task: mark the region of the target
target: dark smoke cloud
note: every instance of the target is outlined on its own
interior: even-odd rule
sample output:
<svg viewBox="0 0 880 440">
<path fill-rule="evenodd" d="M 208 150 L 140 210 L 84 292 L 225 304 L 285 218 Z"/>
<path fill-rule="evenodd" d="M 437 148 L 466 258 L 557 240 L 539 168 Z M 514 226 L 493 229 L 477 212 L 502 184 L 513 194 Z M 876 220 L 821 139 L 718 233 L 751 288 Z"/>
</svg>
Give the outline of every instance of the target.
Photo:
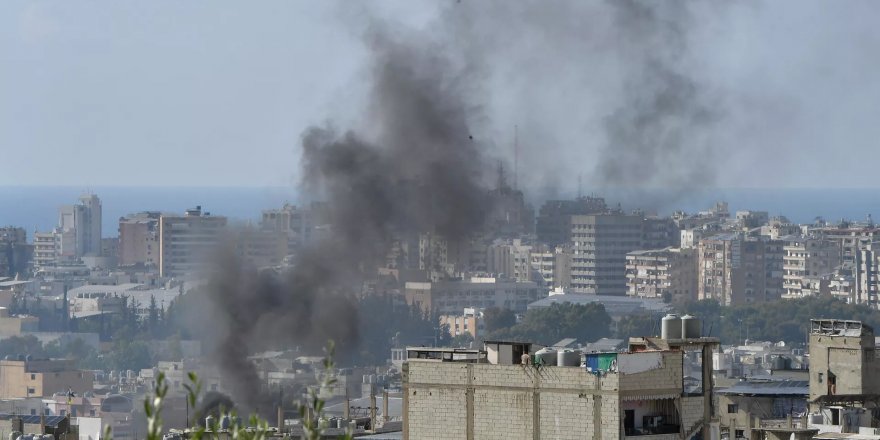
<svg viewBox="0 0 880 440">
<path fill-rule="evenodd" d="M 700 83 L 690 75 L 684 62 L 688 51 L 688 27 L 692 25 L 690 13 L 685 2 L 640 2 L 633 0 L 611 1 L 615 27 L 618 31 L 620 53 L 626 57 L 629 68 L 623 71 L 624 87 L 617 107 L 605 120 L 606 145 L 600 150 L 596 165 L 596 174 L 601 184 L 621 187 L 660 188 L 669 191 L 684 191 L 714 183 L 715 171 L 714 165 L 715 152 L 709 135 L 719 115 Z"/>
<path fill-rule="evenodd" d="M 702 40 L 708 26 L 723 24 L 728 9 L 721 5 L 704 5 L 694 2 L 660 2 L 631 0 L 585 1 L 462 1 L 442 11 L 433 31 L 453 34 L 458 41 L 466 41 L 474 58 L 491 67 L 486 105 L 493 117 L 492 134 L 506 145 L 502 155 L 511 160 L 513 124 L 519 125 L 519 180 L 525 190 L 558 197 L 575 195 L 580 175 L 585 193 L 595 191 L 617 193 L 666 190 L 667 198 L 651 200 L 656 204 L 670 204 L 687 191 L 713 185 L 721 167 L 717 161 L 723 148 L 733 143 L 727 139 L 732 129 L 726 126 L 729 114 L 728 92 L 712 81 L 705 64 L 712 58 Z"/>
<path fill-rule="evenodd" d="M 365 42 L 370 51 L 370 100 L 363 114 L 367 132 L 348 131 L 341 133 L 330 127 L 312 127 L 302 135 L 302 191 L 323 202 L 322 212 L 329 224 L 329 232 L 298 255 L 291 271 L 281 274 L 255 271 L 236 256 L 233 245 L 219 256 L 218 269 L 208 290 L 213 314 L 205 324 L 207 330 L 215 335 L 214 354 L 232 396 L 243 409 L 266 408 L 267 404 L 257 372 L 247 356 L 259 350 L 301 347 L 315 352 L 331 338 L 338 343 L 340 353 L 357 348 L 357 311 L 353 297 L 365 276 L 370 276 L 389 251 L 395 233 L 430 232 L 454 241 L 481 227 L 484 215 L 484 156 L 478 135 L 474 134 L 470 121 L 478 116 L 478 109 L 470 105 L 467 98 L 472 79 L 467 65 L 450 57 L 444 44 L 416 35 L 403 36 L 393 32 L 389 26 L 376 26 L 367 33 Z"/>
<path fill-rule="evenodd" d="M 331 125 L 308 128 L 302 136 L 302 192 L 305 197 L 323 201 L 330 229 L 317 244 L 300 254 L 291 273 L 275 276 L 250 270 L 233 256 L 224 259 L 210 295 L 218 316 L 207 326 L 218 336 L 217 357 L 237 402 L 252 408 L 261 405 L 259 379 L 246 355 L 260 349 L 298 346 L 316 348 L 332 337 L 346 349 L 357 346 L 357 312 L 350 297 L 386 254 L 396 233 L 432 232 L 454 241 L 481 227 L 486 208 L 483 197 L 496 165 L 488 156 L 501 152 L 510 161 L 509 139 L 513 127 L 494 127 L 485 110 L 519 124 L 521 136 L 520 182 L 530 185 L 551 181 L 561 187 L 574 188 L 578 174 L 595 187 L 661 187 L 683 189 L 710 183 L 715 172 L 713 135 L 721 114 L 708 88 L 693 70 L 690 29 L 695 23 L 689 2 L 621 2 L 467 1 L 446 3 L 436 21 L 415 32 L 374 18 L 359 22 L 369 61 L 364 79 L 369 91 L 355 130 L 340 130 Z"/>
</svg>

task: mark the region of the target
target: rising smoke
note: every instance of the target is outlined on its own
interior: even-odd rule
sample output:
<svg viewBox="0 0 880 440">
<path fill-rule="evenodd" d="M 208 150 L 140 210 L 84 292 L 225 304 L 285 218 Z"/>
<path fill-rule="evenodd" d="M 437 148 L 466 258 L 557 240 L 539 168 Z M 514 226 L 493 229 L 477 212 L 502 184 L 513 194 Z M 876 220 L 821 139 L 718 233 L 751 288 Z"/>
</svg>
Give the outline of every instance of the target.
<svg viewBox="0 0 880 440">
<path fill-rule="evenodd" d="M 395 232 L 427 232 L 439 234 L 452 241 L 460 239 L 480 227 L 484 217 L 484 155 L 470 123 L 476 112 L 466 99 L 470 79 L 464 66 L 458 66 L 438 43 L 409 36 L 404 39 L 385 28 L 371 30 L 365 39 L 371 55 L 369 81 L 372 87 L 364 120 L 373 129 L 368 133 L 340 132 L 330 127 L 311 127 L 302 136 L 303 191 L 323 202 L 323 213 L 331 230 L 297 256 L 292 269 L 283 275 L 251 269 L 237 256 L 233 245 L 218 257 L 218 268 L 208 289 L 213 313 L 204 325 L 216 337 L 213 351 L 224 380 L 239 408 L 247 410 L 270 409 L 257 372 L 247 356 L 259 350 L 301 347 L 317 354 L 330 338 L 336 342 L 340 352 L 357 349 L 357 313 L 354 298 L 365 276 L 372 275 L 391 247 Z"/>
<path fill-rule="evenodd" d="M 493 167 L 489 158 L 498 129 L 492 130 L 484 109 L 498 108 L 499 102 L 526 102 L 537 93 L 559 97 L 565 103 L 572 81 L 607 81 L 615 86 L 589 84 L 603 110 L 595 114 L 602 123 L 581 131 L 574 144 L 560 149 L 552 135 L 540 142 L 525 136 L 522 167 L 534 171 L 523 180 L 534 184 L 537 174 L 557 174 L 564 169 L 569 188 L 577 178 L 571 167 L 590 172 L 588 179 L 593 185 L 691 187 L 711 182 L 710 163 L 714 153 L 708 137 L 718 116 L 701 87 L 684 66 L 688 53 L 689 7 L 683 3 L 622 1 L 592 2 L 456 2 L 441 12 L 439 21 L 420 32 L 405 31 L 379 21 L 372 22 L 363 35 L 369 56 L 368 99 L 359 122 L 365 130 L 340 130 L 332 126 L 311 127 L 302 135 L 302 192 L 321 202 L 331 230 L 299 255 L 292 270 L 280 276 L 251 269 L 231 252 L 223 253 L 210 292 L 215 315 L 204 326 L 217 337 L 215 356 L 238 407 L 252 410 L 265 405 L 257 372 L 246 356 L 260 349 L 300 347 L 314 350 L 333 338 L 342 351 L 357 348 L 357 312 L 353 296 L 363 281 L 387 255 L 396 233 L 432 232 L 455 242 L 481 227 L 487 209 L 484 197 Z M 501 109 L 532 133 L 548 133 L 563 122 L 530 112 L 527 107 Z M 491 86 L 494 97 L 485 96 L 485 83 L 499 56 L 517 61 L 505 76 L 529 82 L 526 88 L 513 83 Z M 566 149 L 588 148 L 594 142 L 592 162 L 572 160 Z M 616 68 L 599 74 L 603 62 L 614 60 Z M 577 119 L 578 107 L 571 107 L 568 120 Z M 620 89 L 621 93 L 609 93 L 604 89 Z"/>
<path fill-rule="evenodd" d="M 675 192 L 689 190 L 714 183 L 714 146 L 708 137 L 718 117 L 717 111 L 698 81 L 690 75 L 682 61 L 688 54 L 688 27 L 694 25 L 685 2 L 640 2 L 633 0 L 622 0 L 609 3 L 613 9 L 614 24 L 619 34 L 619 49 L 630 65 L 623 75 L 624 87 L 619 104 L 605 120 L 606 143 L 600 151 L 595 171 L 600 182 L 611 186 L 657 188 Z"/>
</svg>

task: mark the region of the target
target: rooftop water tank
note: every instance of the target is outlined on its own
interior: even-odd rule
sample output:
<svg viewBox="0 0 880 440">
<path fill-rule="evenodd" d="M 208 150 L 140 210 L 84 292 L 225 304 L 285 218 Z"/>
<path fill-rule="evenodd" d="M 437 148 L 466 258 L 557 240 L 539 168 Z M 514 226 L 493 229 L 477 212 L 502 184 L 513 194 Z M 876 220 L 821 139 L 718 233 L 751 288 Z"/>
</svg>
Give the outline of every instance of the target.
<svg viewBox="0 0 880 440">
<path fill-rule="evenodd" d="M 579 367 L 581 362 L 581 353 L 572 349 L 562 349 L 557 352 L 557 366 L 566 366 Z"/>
<path fill-rule="evenodd" d="M 557 351 L 550 347 L 539 349 L 535 354 L 536 361 L 543 365 L 552 366 L 557 365 Z"/>
<path fill-rule="evenodd" d="M 682 339 L 682 323 L 681 318 L 674 314 L 669 314 L 661 319 L 661 338 L 665 340 L 676 339 Z"/>
<path fill-rule="evenodd" d="M 221 423 L 220 427 L 222 430 L 226 430 L 230 429 L 231 425 L 231 417 L 228 415 L 223 415 L 221 419 Z"/>
<path fill-rule="evenodd" d="M 210 415 L 205 418 L 205 425 L 206 429 L 212 429 L 214 425 L 214 420 L 215 420 L 213 416 Z"/>
<path fill-rule="evenodd" d="M 773 360 L 772 365 L 774 370 L 782 370 L 786 369 L 786 360 L 788 359 L 782 356 L 776 356 Z"/>
<path fill-rule="evenodd" d="M 681 336 L 683 339 L 700 338 L 701 336 L 702 325 L 700 320 L 696 317 L 691 315 L 686 315 L 681 318 L 681 330 L 682 334 Z"/>
</svg>

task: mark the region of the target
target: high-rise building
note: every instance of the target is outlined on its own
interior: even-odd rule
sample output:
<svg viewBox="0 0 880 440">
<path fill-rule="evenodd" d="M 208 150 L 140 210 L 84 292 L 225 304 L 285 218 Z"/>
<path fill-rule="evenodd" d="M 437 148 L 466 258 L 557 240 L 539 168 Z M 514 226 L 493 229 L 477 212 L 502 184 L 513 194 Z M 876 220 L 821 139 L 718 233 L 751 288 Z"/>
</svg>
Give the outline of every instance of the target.
<svg viewBox="0 0 880 440">
<path fill-rule="evenodd" d="M 638 214 L 631 215 L 620 213 L 608 213 L 595 215 L 571 215 L 571 233 L 572 252 L 571 275 L 571 290 L 576 293 L 583 293 L 605 295 L 626 295 L 626 253 L 643 248 L 643 233 L 644 217 Z"/>
<path fill-rule="evenodd" d="M 718 235 L 701 240 L 698 247 L 698 299 L 714 299 L 723 305 L 734 305 L 775 300 L 781 298 L 783 275 L 783 241 L 761 238 L 745 237 L 737 232 Z"/>
<path fill-rule="evenodd" d="M 507 241 L 498 241 L 488 247 L 487 258 L 487 263 L 488 271 L 493 274 L 498 274 L 517 281 L 531 281 L 531 269 L 530 256 L 531 246 L 522 244 L 521 240 L 515 239 Z"/>
<path fill-rule="evenodd" d="M 838 242 L 841 256 L 841 264 L 855 264 L 859 250 L 863 249 L 875 242 L 880 241 L 880 228 L 873 226 L 856 226 L 847 224 L 843 224 L 836 227 L 819 228 L 812 230 L 819 238 Z"/>
<path fill-rule="evenodd" d="M 175 215 L 161 215 L 159 222 L 160 247 L 159 258 L 160 277 L 175 277 L 194 273 L 206 267 L 212 252 L 216 250 L 221 240 L 221 236 L 227 224 L 227 217 L 213 216 L 206 212 L 202 212 L 201 205 L 193 209 L 188 209 L 183 216 Z"/>
<path fill-rule="evenodd" d="M 13 277 L 19 274 L 26 272 L 31 262 L 33 251 L 33 246 L 27 244 L 26 232 L 24 228 L 8 226 L 9 227 L 0 227 L 0 277 Z"/>
<path fill-rule="evenodd" d="M 49 232 L 44 233 L 40 232 L 35 232 L 34 237 L 34 250 L 33 261 L 34 267 L 38 269 L 41 268 L 55 265 L 57 258 L 55 238 L 55 232 Z"/>
<path fill-rule="evenodd" d="M 798 236 L 786 236 L 781 238 L 784 243 L 783 249 L 784 253 L 783 262 L 783 298 L 798 298 L 814 291 L 811 285 L 817 280 L 824 276 L 830 276 L 834 270 L 840 263 L 840 254 L 838 242 Z"/>
<path fill-rule="evenodd" d="M 86 255 L 93 256 L 100 256 L 102 232 L 101 226 L 102 218 L 102 207 L 100 199 L 94 194 L 89 194 L 79 197 L 79 203 L 72 205 L 65 205 L 59 208 L 59 220 L 56 232 L 67 235 L 60 240 L 67 245 L 63 251 L 65 256 L 79 258 Z"/>
<path fill-rule="evenodd" d="M 571 281 L 571 254 L 570 249 L 566 246 L 557 246 L 551 249 L 545 246 L 543 248 L 535 249 L 530 253 L 531 265 L 532 271 L 540 275 L 544 287 L 559 288 L 566 289 L 570 287 Z"/>
<path fill-rule="evenodd" d="M 574 200 L 551 200 L 546 202 L 541 206 L 536 225 L 536 232 L 538 240 L 549 245 L 556 245 L 565 244 L 571 241 L 571 216 L 578 215 L 599 214 L 609 210 L 604 199 L 597 197 L 581 197 Z"/>
<path fill-rule="evenodd" d="M 874 242 L 864 246 L 857 252 L 853 271 L 854 285 L 852 299 L 848 301 L 854 303 L 866 304 L 875 309 L 880 309 L 880 242 Z"/>
<path fill-rule="evenodd" d="M 696 249 L 690 248 L 665 248 L 654 250 L 643 250 L 633 251 L 627 254 L 626 263 L 627 295 L 641 297 L 667 297 L 672 300 L 680 301 L 695 300 L 697 296 L 697 268 Z"/>
<path fill-rule="evenodd" d="M 120 218 L 119 223 L 118 266 L 131 266 L 142 265 L 148 267 L 158 267 L 160 250 L 159 227 L 160 212 L 143 212 Z"/>
</svg>

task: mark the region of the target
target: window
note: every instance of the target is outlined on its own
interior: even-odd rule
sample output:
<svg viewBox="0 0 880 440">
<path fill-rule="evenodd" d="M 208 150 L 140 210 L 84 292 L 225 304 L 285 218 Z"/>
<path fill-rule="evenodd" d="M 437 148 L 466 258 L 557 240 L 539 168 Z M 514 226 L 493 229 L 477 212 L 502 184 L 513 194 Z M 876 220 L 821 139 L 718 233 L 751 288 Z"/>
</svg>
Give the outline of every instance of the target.
<svg viewBox="0 0 880 440">
<path fill-rule="evenodd" d="M 36 415 L 36 409 L 33 409 L 33 407 L 30 411 L 30 415 Z"/>
<path fill-rule="evenodd" d="M 90 417 L 95 417 L 96 415 L 96 411 L 93 409 L 92 408 L 89 412 Z"/>
<path fill-rule="evenodd" d="M 31 381 L 32 380 L 36 380 L 36 375 L 32 373 L 30 376 Z"/>
<path fill-rule="evenodd" d="M 728 414 L 733 414 L 737 413 L 738 409 L 738 405 L 736 404 L 728 404 L 727 409 Z"/>
<path fill-rule="evenodd" d="M 61 417 L 66 416 L 67 411 L 63 409 L 60 411 L 60 415 L 63 416 Z"/>
<path fill-rule="evenodd" d="M 30 394 L 36 394 L 35 388 L 33 387 L 28 387 L 27 389 L 27 393 Z"/>
</svg>

